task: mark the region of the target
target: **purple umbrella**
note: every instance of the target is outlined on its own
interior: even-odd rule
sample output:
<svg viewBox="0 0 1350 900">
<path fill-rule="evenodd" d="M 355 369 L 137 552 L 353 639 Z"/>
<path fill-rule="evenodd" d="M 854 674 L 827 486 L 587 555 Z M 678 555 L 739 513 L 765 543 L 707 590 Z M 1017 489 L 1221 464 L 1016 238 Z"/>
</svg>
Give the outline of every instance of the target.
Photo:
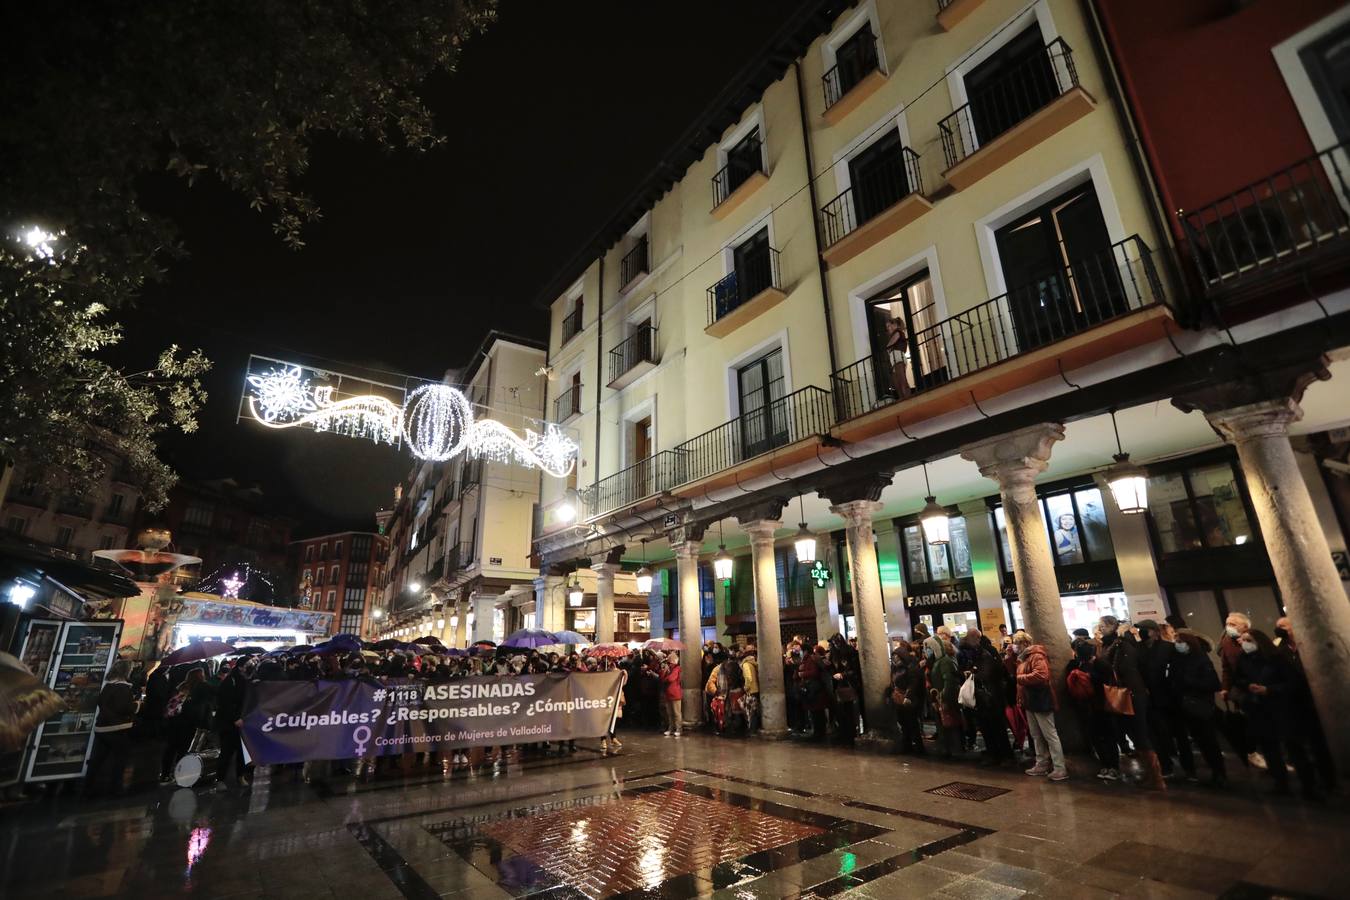
<svg viewBox="0 0 1350 900">
<path fill-rule="evenodd" d="M 205 640 L 191 643 L 167 655 L 162 661 L 163 665 L 171 665 L 202 660 L 229 653 L 235 649 L 233 645 L 221 641 L 211 640 Z"/>
<path fill-rule="evenodd" d="M 538 647 L 559 644 L 557 637 L 553 632 L 536 629 L 522 629 L 512 634 L 505 639 L 501 646 L 506 647 L 530 649 Z"/>
</svg>

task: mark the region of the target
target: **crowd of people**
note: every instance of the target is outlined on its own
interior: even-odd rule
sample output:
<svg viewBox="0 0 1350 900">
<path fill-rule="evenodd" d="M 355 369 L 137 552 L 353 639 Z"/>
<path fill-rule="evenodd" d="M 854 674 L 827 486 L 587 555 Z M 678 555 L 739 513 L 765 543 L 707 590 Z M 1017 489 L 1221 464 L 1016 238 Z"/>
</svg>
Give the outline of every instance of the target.
<svg viewBox="0 0 1350 900">
<path fill-rule="evenodd" d="M 899 735 L 894 748 L 901 754 L 975 760 L 983 766 L 1026 767 L 1026 774 L 1058 782 L 1070 777 L 1055 717 L 1068 715 L 1087 740 L 1102 782 L 1131 781 L 1156 790 L 1177 776 L 1198 782 L 1197 753 L 1213 786 L 1225 786 L 1229 774 L 1220 736 L 1241 764 L 1266 770 L 1277 792 L 1290 792 L 1289 762 L 1307 799 L 1318 799 L 1336 783 L 1334 769 L 1312 702 L 1295 637 L 1287 619 L 1280 619 L 1273 638 L 1252 627 L 1248 617 L 1234 612 L 1215 645 L 1177 620 L 1128 623 L 1103 615 L 1092 634 L 1081 628 L 1069 636 L 1073 655 L 1065 672 L 1052 673 L 1046 648 L 1025 631 L 987 636 L 974 627 L 960 634 L 917 626 L 912 640 L 893 642 L 889 683 L 865 685 L 856 643 L 837 634 L 820 643 L 797 637 L 788 642 L 782 659 L 787 721 L 791 734 L 800 740 L 851 745 L 866 728 L 864 696 L 879 689 Z M 419 678 L 433 683 L 468 677 L 617 670 L 624 673 L 620 711 L 625 727 L 661 729 L 665 736 L 681 737 L 683 692 L 680 653 L 647 649 L 597 655 L 488 647 L 469 655 L 430 646 L 415 653 L 395 651 L 249 656 L 133 671 L 129 663 L 116 663 L 100 699 L 95 745 L 85 786 L 91 792 L 120 788 L 129 752 L 138 737 L 162 742 L 160 777 L 170 784 L 176 764 L 206 732 L 219 743 L 217 770 L 223 786 L 243 784 L 250 776 L 241 751 L 240 724 L 248 681 L 360 678 Z M 762 727 L 760 660 L 755 646 L 706 642 L 702 648 L 703 710 L 709 730 L 724 737 L 750 734 Z M 515 754 L 575 752 L 575 740 L 502 748 L 335 762 L 339 770 L 371 773 L 382 767 L 496 765 Z M 622 741 L 613 731 L 602 738 L 602 752 L 618 751 Z"/>
</svg>

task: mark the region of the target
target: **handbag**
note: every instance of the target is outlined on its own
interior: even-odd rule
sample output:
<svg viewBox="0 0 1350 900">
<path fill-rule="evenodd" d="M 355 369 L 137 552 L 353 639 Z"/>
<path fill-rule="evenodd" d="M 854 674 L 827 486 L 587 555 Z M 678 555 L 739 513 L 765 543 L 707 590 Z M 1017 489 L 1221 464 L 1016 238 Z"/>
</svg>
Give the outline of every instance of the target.
<svg viewBox="0 0 1350 900">
<path fill-rule="evenodd" d="M 1103 685 L 1104 704 L 1107 710 L 1114 714 L 1124 716 L 1133 716 L 1135 713 L 1132 694 L 1128 688 L 1115 685 Z"/>
<path fill-rule="evenodd" d="M 942 703 L 940 707 L 940 723 L 944 729 L 959 729 L 964 727 L 964 722 L 958 706 L 946 703 Z"/>
<path fill-rule="evenodd" d="M 974 682 L 973 674 L 967 676 L 958 693 L 958 703 L 962 706 L 973 710 L 977 705 L 975 680 Z"/>
</svg>

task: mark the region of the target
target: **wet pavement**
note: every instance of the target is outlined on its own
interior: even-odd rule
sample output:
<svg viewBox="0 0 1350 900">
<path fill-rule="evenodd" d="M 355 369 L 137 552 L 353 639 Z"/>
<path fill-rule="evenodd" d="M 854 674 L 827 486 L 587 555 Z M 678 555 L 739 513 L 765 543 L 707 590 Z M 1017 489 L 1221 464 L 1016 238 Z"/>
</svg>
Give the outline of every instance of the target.
<svg viewBox="0 0 1350 900">
<path fill-rule="evenodd" d="M 0 898 L 100 898 L 113 897 L 457 898 L 742 897 L 1099 897 L 1333 897 L 1350 895 L 1350 815 L 1344 807 L 1268 798 L 1257 780 L 1221 792 L 1184 784 L 1160 796 L 1083 777 L 1058 785 L 1013 772 L 787 742 L 728 740 L 694 734 L 677 739 L 630 734 L 620 755 L 605 756 L 587 742 L 571 757 L 532 758 L 446 774 L 428 769 L 359 781 L 349 776 L 301 780 L 294 772 L 260 773 L 252 787 L 228 794 L 198 789 L 148 788 L 117 799 L 52 798 L 0 808 Z"/>
</svg>

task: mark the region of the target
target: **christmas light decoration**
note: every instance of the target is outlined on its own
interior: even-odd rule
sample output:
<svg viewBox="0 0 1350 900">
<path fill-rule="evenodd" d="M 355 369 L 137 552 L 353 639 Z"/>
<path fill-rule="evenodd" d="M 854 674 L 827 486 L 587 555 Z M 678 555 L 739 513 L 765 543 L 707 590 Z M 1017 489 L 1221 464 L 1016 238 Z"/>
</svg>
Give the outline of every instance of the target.
<svg viewBox="0 0 1350 900">
<path fill-rule="evenodd" d="M 244 580 L 239 578 L 237 572 L 228 577 L 221 579 L 220 584 L 222 588 L 222 592 L 221 597 L 229 599 L 239 599 L 239 590 L 245 584 Z"/>
<path fill-rule="evenodd" d="M 416 458 L 441 463 L 466 450 L 477 458 L 538 468 L 555 477 L 566 477 L 574 468 L 579 447 L 575 441 L 553 423 L 542 423 L 542 428 L 525 428 L 523 433 L 489 417 L 475 420 L 473 406 L 459 389 L 443 383 L 424 383 L 409 392 L 392 385 L 362 382 L 403 396 L 403 403 L 372 392 L 334 398 L 335 385 L 315 385 L 299 365 L 257 357 L 252 358 L 277 365 L 247 375 L 245 401 L 250 416 L 267 427 L 278 429 L 301 427 L 396 445 L 401 439 Z M 315 371 L 318 376 L 341 383 L 342 377 Z"/>
</svg>

